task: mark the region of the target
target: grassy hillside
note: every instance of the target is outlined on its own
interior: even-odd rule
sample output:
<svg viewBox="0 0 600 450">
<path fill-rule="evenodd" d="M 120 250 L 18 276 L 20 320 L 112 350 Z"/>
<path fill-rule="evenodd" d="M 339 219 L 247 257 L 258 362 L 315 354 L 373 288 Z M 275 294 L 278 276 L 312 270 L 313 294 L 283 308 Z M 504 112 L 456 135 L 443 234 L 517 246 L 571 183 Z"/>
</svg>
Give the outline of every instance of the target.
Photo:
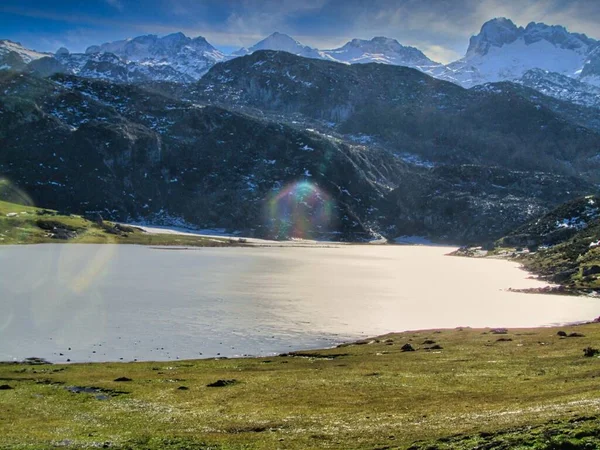
<svg viewBox="0 0 600 450">
<path fill-rule="evenodd" d="M 453 449 L 584 449 L 600 447 L 600 405 L 598 357 L 584 357 L 583 348 L 600 346 L 600 323 L 569 327 L 503 330 L 471 329 L 407 332 L 322 351 L 300 352 L 272 358 L 126 363 L 52 365 L 0 364 L 0 429 L 0 448 L 100 447 L 132 449 L 372 448 Z M 410 343 L 416 351 L 401 351 L 404 345 Z"/>
<path fill-rule="evenodd" d="M 589 289 L 600 290 L 600 246 L 591 246 L 600 239 L 600 223 L 597 223 L 566 241 L 550 248 L 541 250 L 534 254 L 522 257 L 519 261 L 523 263 L 526 269 L 543 276 L 553 281 L 575 289 Z"/>
<path fill-rule="evenodd" d="M 213 246 L 233 245 L 228 239 L 218 238 L 206 238 L 191 236 L 169 235 L 165 234 L 161 235 L 148 234 L 138 228 L 117 225 L 106 221 L 100 223 L 88 220 L 80 216 L 59 214 L 55 211 L 7 202 L 0 200 L 0 244 L 74 243 L 105 243 L 151 245 Z"/>
<path fill-rule="evenodd" d="M 600 196 L 587 196 L 562 205 L 549 213 L 524 225 L 496 243 L 498 247 L 492 254 L 509 254 L 522 263 L 526 269 L 552 281 L 573 289 L 600 289 Z M 531 251 L 514 253 L 515 247 L 528 247 Z"/>
</svg>

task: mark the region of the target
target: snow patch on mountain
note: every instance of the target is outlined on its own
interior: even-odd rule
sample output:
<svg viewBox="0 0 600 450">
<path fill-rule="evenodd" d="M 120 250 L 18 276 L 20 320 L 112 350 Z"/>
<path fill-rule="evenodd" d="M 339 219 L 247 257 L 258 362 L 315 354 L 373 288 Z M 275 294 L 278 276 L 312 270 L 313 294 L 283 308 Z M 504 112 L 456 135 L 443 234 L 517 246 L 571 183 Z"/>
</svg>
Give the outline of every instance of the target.
<svg viewBox="0 0 600 450">
<path fill-rule="evenodd" d="M 546 95 L 574 103 L 590 107 L 600 108 L 600 87 L 587 83 L 578 80 L 561 74 L 540 69 L 531 69 L 524 73 L 522 77 L 515 82 L 534 89 Z"/>
<path fill-rule="evenodd" d="M 28 63 L 34 60 L 51 55 L 50 53 L 37 52 L 37 51 L 25 48 L 20 43 L 9 40 L 0 40 L 0 57 L 12 52 L 16 53 L 22 59 L 24 63 Z"/>
</svg>

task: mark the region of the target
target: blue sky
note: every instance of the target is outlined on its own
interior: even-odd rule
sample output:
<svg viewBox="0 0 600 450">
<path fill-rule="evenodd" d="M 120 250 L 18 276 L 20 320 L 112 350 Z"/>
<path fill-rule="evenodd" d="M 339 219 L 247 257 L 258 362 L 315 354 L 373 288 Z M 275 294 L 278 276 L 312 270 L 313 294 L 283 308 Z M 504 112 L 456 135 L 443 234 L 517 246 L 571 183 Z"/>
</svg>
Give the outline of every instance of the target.
<svg viewBox="0 0 600 450">
<path fill-rule="evenodd" d="M 73 51 L 83 51 L 90 45 L 146 34 L 162 35 L 181 30 L 191 37 L 201 35 L 218 48 L 228 52 L 254 43 L 275 31 L 289 34 L 304 44 L 324 49 L 338 47 L 353 38 L 369 39 L 375 36 L 384 36 L 396 39 L 403 44 L 416 46 L 436 61 L 447 62 L 461 57 L 467 49 L 469 36 L 477 33 L 484 22 L 495 17 L 506 17 L 523 26 L 531 21 L 565 25 L 569 30 L 585 33 L 594 38 L 600 38 L 600 0 L 144 0 L 0 0 L 0 39 L 7 38 L 39 51 L 54 51 L 63 45 Z"/>
</svg>

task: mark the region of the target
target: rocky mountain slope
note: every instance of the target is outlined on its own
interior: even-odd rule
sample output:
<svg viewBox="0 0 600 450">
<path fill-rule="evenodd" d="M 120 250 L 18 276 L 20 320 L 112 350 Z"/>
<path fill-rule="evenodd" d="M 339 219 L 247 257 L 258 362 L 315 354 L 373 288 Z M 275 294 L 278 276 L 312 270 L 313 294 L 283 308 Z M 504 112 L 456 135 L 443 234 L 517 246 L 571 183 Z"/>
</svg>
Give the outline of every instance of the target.
<svg viewBox="0 0 600 450">
<path fill-rule="evenodd" d="M 4 39 L 5 40 L 0 40 L 0 70 L 25 70 L 28 63 L 29 63 L 40 58 L 52 56 L 51 54 L 39 52 L 25 48 L 19 43 Z"/>
<path fill-rule="evenodd" d="M 523 76 L 515 81 L 518 83 L 536 90 L 548 96 L 574 103 L 595 108 L 600 108 L 600 87 L 585 83 L 573 78 L 554 72 L 550 72 L 540 69 L 531 69 L 524 73 Z"/>
<path fill-rule="evenodd" d="M 325 235 L 330 232 L 343 233 L 346 238 L 367 233 L 367 210 L 391 188 L 389 178 L 399 178 L 406 169 L 403 163 L 384 152 L 352 146 L 277 123 L 258 120 L 219 108 L 174 101 L 133 87 L 61 76 L 51 80 L 4 72 L 0 80 L 3 93 L 0 97 L 0 172 L 32 197 L 37 204 L 84 213 L 99 212 L 104 216 L 122 220 L 147 220 L 155 223 L 188 224 L 208 228 L 228 228 L 271 237 L 286 236 L 294 214 L 302 216 L 306 234 Z M 294 196 L 307 199 L 299 204 L 292 202 Z M 290 210 L 287 206 L 290 202 L 296 206 Z"/>
<path fill-rule="evenodd" d="M 512 169 L 547 170 L 559 174 L 572 175 L 582 172 L 594 180 L 599 167 L 600 134 L 558 114 L 549 107 L 552 102 L 533 101 L 521 92 L 488 85 L 487 89 L 467 90 L 451 83 L 438 80 L 412 69 L 379 64 L 349 65 L 298 57 L 287 53 L 263 51 L 217 65 L 197 84 L 195 91 L 186 90 L 185 94 L 200 101 L 249 107 L 282 115 L 297 114 L 319 122 L 325 130 L 335 131 L 359 141 L 382 145 L 399 155 L 412 154 L 425 161 L 449 164 L 492 164 Z M 585 109 L 580 114 L 581 121 L 585 115 Z"/>
<path fill-rule="evenodd" d="M 453 142 L 443 132 L 463 120 L 464 112 L 483 108 L 482 117 L 488 117 L 493 105 L 498 110 L 497 93 L 471 92 L 444 81 L 435 80 L 415 70 L 384 65 L 352 65 L 296 57 L 287 53 L 259 52 L 215 66 L 198 85 L 185 88 L 177 83 L 164 86 L 117 84 L 57 73 L 48 79 L 16 72 L 0 72 L 0 172 L 37 202 L 61 210 L 83 213 L 99 212 L 110 219 L 223 228 L 267 237 L 311 236 L 337 239 L 364 239 L 379 233 L 391 238 L 406 234 L 424 234 L 438 240 L 462 243 L 496 239 L 549 206 L 592 191 L 594 188 L 580 174 L 561 165 L 554 152 L 557 150 L 545 146 L 539 125 L 547 125 L 548 133 L 563 133 L 575 152 L 570 164 L 578 164 L 595 144 L 596 134 L 558 118 L 544 107 L 541 112 L 524 98 L 510 97 L 506 101 L 526 105 L 525 113 L 517 130 L 514 124 L 497 124 L 504 113 L 484 119 L 473 115 L 476 125 L 486 133 L 475 139 L 472 129 Z M 504 140 L 517 133 L 515 138 L 529 143 L 538 171 L 514 170 L 520 164 L 494 155 L 508 150 Z M 424 119 L 435 111 L 444 111 L 447 118 L 428 132 Z M 365 123 L 363 108 L 386 121 Z M 539 172 L 544 167 L 559 167 L 555 174 Z M 390 135 L 396 124 L 409 123 L 398 128 L 404 134 Z M 429 155 L 434 163 L 426 163 L 414 155 Z M 569 156 L 568 149 L 562 149 L 561 157 Z M 422 128 L 408 129 L 422 123 Z"/>
<path fill-rule="evenodd" d="M 529 247 L 531 252 L 519 255 L 519 260 L 529 269 L 549 280 L 563 285 L 570 289 L 591 289 L 600 290 L 600 196 L 586 196 L 561 205 L 547 214 L 530 221 L 498 241 L 496 245 L 501 248 L 506 247 Z"/>
</svg>

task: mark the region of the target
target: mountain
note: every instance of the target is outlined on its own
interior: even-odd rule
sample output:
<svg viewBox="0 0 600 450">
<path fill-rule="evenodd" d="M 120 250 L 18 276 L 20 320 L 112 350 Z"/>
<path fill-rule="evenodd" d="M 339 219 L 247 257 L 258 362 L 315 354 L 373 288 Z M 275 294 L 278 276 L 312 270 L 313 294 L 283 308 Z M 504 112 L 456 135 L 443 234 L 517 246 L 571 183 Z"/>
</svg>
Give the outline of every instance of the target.
<svg viewBox="0 0 600 450">
<path fill-rule="evenodd" d="M 559 119 L 547 108 L 538 109 L 527 98 L 487 92 L 473 92 L 407 68 L 385 65 L 349 65 L 299 57 L 283 52 L 260 51 L 214 66 L 198 84 L 119 84 L 62 74 L 47 78 L 11 72 L 0 72 L 0 172 L 39 204 L 73 213 L 99 213 L 108 219 L 238 230 L 261 237 L 309 236 L 349 240 L 382 234 L 391 238 L 408 234 L 420 234 L 436 240 L 467 243 L 494 240 L 553 205 L 596 189 L 574 167 L 582 168 L 591 148 L 598 149 L 597 135 Z M 547 145 L 561 131 L 565 136 L 554 147 Z M 586 160 L 585 168 L 595 174 L 593 160 Z M 515 122 L 498 125 L 511 116 Z M 555 173 L 541 172 L 555 167 Z"/>
<path fill-rule="evenodd" d="M 48 53 L 43 53 L 28 49 L 24 47 L 19 43 L 8 40 L 0 40 L 0 70 L 6 70 L 10 69 L 15 70 L 22 70 L 29 63 L 40 58 L 50 56 Z"/>
<path fill-rule="evenodd" d="M 484 83 L 519 79 L 530 69 L 540 69 L 576 79 L 583 82 L 596 83 L 599 42 L 582 34 L 569 32 L 562 26 L 531 22 L 525 28 L 516 26 L 510 19 L 498 18 L 488 21 L 483 25 L 479 34 L 471 37 L 465 57 L 448 65 L 445 72 L 438 74 L 442 78 L 456 82 L 466 87 Z"/>
<path fill-rule="evenodd" d="M 181 33 L 175 33 L 160 38 L 155 35 L 140 36 L 135 38 L 89 47 L 85 53 L 71 53 L 65 48 L 59 49 L 55 54 L 41 53 L 26 49 L 19 44 L 8 41 L 0 41 L 0 70 L 5 69 L 35 72 L 43 76 L 49 76 L 56 73 L 74 74 L 82 77 L 100 79 L 121 83 L 137 83 L 160 80 L 181 83 L 189 83 L 197 80 L 213 65 L 225 59 L 224 55 L 207 42 L 203 37 L 190 38 Z"/>
<path fill-rule="evenodd" d="M 554 72 L 550 72 L 540 69 L 531 69 L 526 72 L 518 79 L 515 82 L 534 89 L 546 95 L 577 104 L 596 108 L 600 108 L 600 87 L 585 83 L 573 78 Z"/>
<path fill-rule="evenodd" d="M 539 91 L 546 88 L 542 83 L 536 85 L 540 90 L 526 86 L 520 79 L 519 82 L 504 82 L 488 83 L 472 87 L 468 90 L 475 92 L 485 92 L 498 95 L 513 96 L 522 97 L 539 109 L 547 109 L 553 112 L 556 116 L 569 123 L 595 131 L 596 133 L 600 132 L 600 117 L 597 107 L 580 104 L 573 102 L 581 97 L 581 103 L 585 102 L 586 96 L 575 96 L 563 91 L 560 96 L 569 98 L 567 100 L 563 100 L 543 94 Z"/>
<path fill-rule="evenodd" d="M 486 22 L 479 33 L 471 38 L 466 55 L 458 61 L 443 65 L 431 60 L 417 48 L 402 45 L 397 40 L 384 37 L 376 37 L 370 40 L 353 39 L 338 49 L 322 50 L 303 45 L 288 35 L 276 32 L 250 47 L 241 49 L 231 55 L 224 55 L 202 37 L 190 38 L 179 32 L 162 37 L 148 35 L 91 46 L 82 54 L 72 54 L 64 47 L 54 55 L 32 51 L 10 41 L 0 41 L 0 69 L 27 70 L 46 76 L 56 73 L 65 73 L 123 83 L 145 83 L 155 81 L 166 81 L 185 84 L 195 82 L 217 63 L 263 50 L 283 51 L 306 58 L 321 59 L 349 64 L 374 63 L 412 67 L 430 75 L 466 87 L 480 86 L 490 82 L 510 81 L 520 83 L 558 99 L 594 108 L 600 103 L 597 93 L 600 86 L 600 43 L 582 34 L 569 32 L 562 26 L 531 22 L 525 27 L 517 27 L 510 19 L 498 18 Z M 51 58 L 37 63 L 41 58 Z"/>
<path fill-rule="evenodd" d="M 171 64 L 152 64 L 145 62 L 129 62 L 112 53 L 103 52 L 83 54 L 64 54 L 56 55 L 55 58 L 62 66 L 66 68 L 65 73 L 77 75 L 81 77 L 105 80 L 120 83 L 138 83 L 156 80 L 184 83 L 189 83 L 195 81 L 193 77 L 177 70 Z"/>
<path fill-rule="evenodd" d="M 237 51 L 232 54 L 234 57 L 247 55 L 259 50 L 269 50 L 282 51 L 308 58 L 323 58 L 323 54 L 319 50 L 303 45 L 288 35 L 277 32 L 274 33 L 249 48 L 243 48 Z"/>
<path fill-rule="evenodd" d="M 553 282 L 558 283 L 570 289 L 589 289 L 600 291 L 600 197 L 594 195 L 579 198 L 561 205 L 549 212 L 526 223 L 497 242 L 497 247 L 530 247 L 530 253 L 519 255 L 519 261 L 523 263 L 527 269 Z"/>
<path fill-rule="evenodd" d="M 407 169 L 403 162 L 380 150 L 348 145 L 305 130 L 298 130 L 282 124 L 253 118 L 218 107 L 196 105 L 153 94 L 131 85 L 120 85 L 62 75 L 50 79 L 5 72 L 0 75 L 0 146 L 0 172 L 39 203 L 65 211 L 102 214 L 106 218 L 238 230 L 259 236 L 286 237 L 293 231 L 289 224 L 298 225 L 304 236 L 356 238 L 369 236 L 368 211 L 391 187 L 389 179 L 400 178 Z M 295 196 L 306 197 L 306 201 L 289 209 Z M 304 217 L 302 224 L 293 222 L 295 215 Z"/>
<path fill-rule="evenodd" d="M 235 52 L 232 56 L 239 57 L 261 50 L 285 51 L 300 56 L 354 64 L 372 62 L 416 68 L 432 76 L 467 87 L 502 81 L 515 81 L 539 90 L 547 95 L 586 106 L 596 107 L 600 101 L 596 99 L 595 89 L 600 85 L 600 43 L 582 34 L 569 32 L 562 26 L 531 22 L 525 28 L 517 27 L 510 19 L 498 18 L 485 22 L 479 34 L 471 37 L 466 56 L 445 66 L 430 59 L 417 48 L 402 45 L 396 40 L 383 37 L 376 37 L 370 40 L 353 39 L 340 48 L 329 50 L 320 50 L 305 46 L 285 34 L 275 33 L 252 47 Z"/>
<path fill-rule="evenodd" d="M 95 54 L 110 53 L 129 63 L 133 62 L 152 67 L 168 65 L 177 72 L 193 79 L 199 79 L 214 63 L 225 60 L 225 55 L 208 43 L 204 37 L 189 38 L 180 32 L 161 37 L 154 35 L 139 36 L 132 39 L 117 41 L 89 47 L 86 51 L 86 55 Z"/>
<path fill-rule="evenodd" d="M 350 64 L 367 63 L 377 63 L 399 65 L 417 68 L 421 68 L 425 71 L 440 67 L 442 65 L 429 59 L 419 50 L 415 48 L 401 45 L 397 40 L 384 37 L 376 37 L 370 40 L 353 39 L 340 48 L 328 50 L 320 50 L 306 46 L 287 35 L 276 32 L 249 48 L 242 48 L 231 55 L 235 57 L 247 55 L 262 50 L 284 51 L 299 56 L 310 58 L 323 59 Z"/>
<path fill-rule="evenodd" d="M 570 121 L 546 106 L 510 89 L 467 90 L 451 83 L 436 79 L 410 68 L 379 64 L 349 65 L 314 59 L 306 59 L 282 52 L 261 51 L 214 66 L 197 84 L 197 100 L 252 108 L 286 115 L 297 114 L 320 122 L 325 130 L 362 138 L 372 143 L 388 147 L 399 154 L 409 153 L 418 155 L 422 160 L 448 164 L 495 164 L 511 169 L 542 170 L 565 174 L 585 173 L 592 178 L 597 178 L 594 172 L 599 169 L 597 156 L 600 145 L 600 134 Z"/>
<path fill-rule="evenodd" d="M 333 61 L 324 53 L 318 58 L 308 58 L 281 51 L 262 50 L 215 64 L 198 80 L 183 69 L 197 60 L 178 66 L 169 55 L 204 52 L 205 41 L 174 34 L 167 39 L 149 36 L 107 44 L 76 55 L 62 48 L 53 55 L 39 54 L 27 61 L 14 50 L 4 52 L 23 65 L 0 72 L 0 174 L 40 204 L 73 213 L 99 213 L 108 219 L 236 230 L 255 236 L 281 238 L 295 236 L 350 240 L 379 236 L 423 235 L 433 240 L 456 243 L 491 242 L 560 203 L 596 192 L 600 178 L 600 119 L 593 99 L 595 87 L 557 72 L 528 69 L 514 82 L 490 82 L 467 89 L 455 83 L 433 78 L 421 70 L 390 64 L 351 64 Z M 474 42 L 470 54 L 481 59 L 523 38 L 506 22 L 503 29 Z M 427 63 L 420 54 L 388 39 L 356 42 L 361 51 L 391 49 L 416 64 Z M 577 99 L 551 87 L 557 85 L 590 91 Z M 583 46 L 558 39 L 556 45 L 573 52 Z"/>
<path fill-rule="evenodd" d="M 334 61 L 344 62 L 350 64 L 375 62 L 385 64 L 399 65 L 416 68 L 421 68 L 425 71 L 429 69 L 441 66 L 441 64 L 433 61 L 424 55 L 421 51 L 414 47 L 406 46 L 401 45 L 397 40 L 384 37 L 376 37 L 370 40 L 354 39 L 339 48 L 331 50 L 323 50 L 323 55 Z"/>
</svg>

